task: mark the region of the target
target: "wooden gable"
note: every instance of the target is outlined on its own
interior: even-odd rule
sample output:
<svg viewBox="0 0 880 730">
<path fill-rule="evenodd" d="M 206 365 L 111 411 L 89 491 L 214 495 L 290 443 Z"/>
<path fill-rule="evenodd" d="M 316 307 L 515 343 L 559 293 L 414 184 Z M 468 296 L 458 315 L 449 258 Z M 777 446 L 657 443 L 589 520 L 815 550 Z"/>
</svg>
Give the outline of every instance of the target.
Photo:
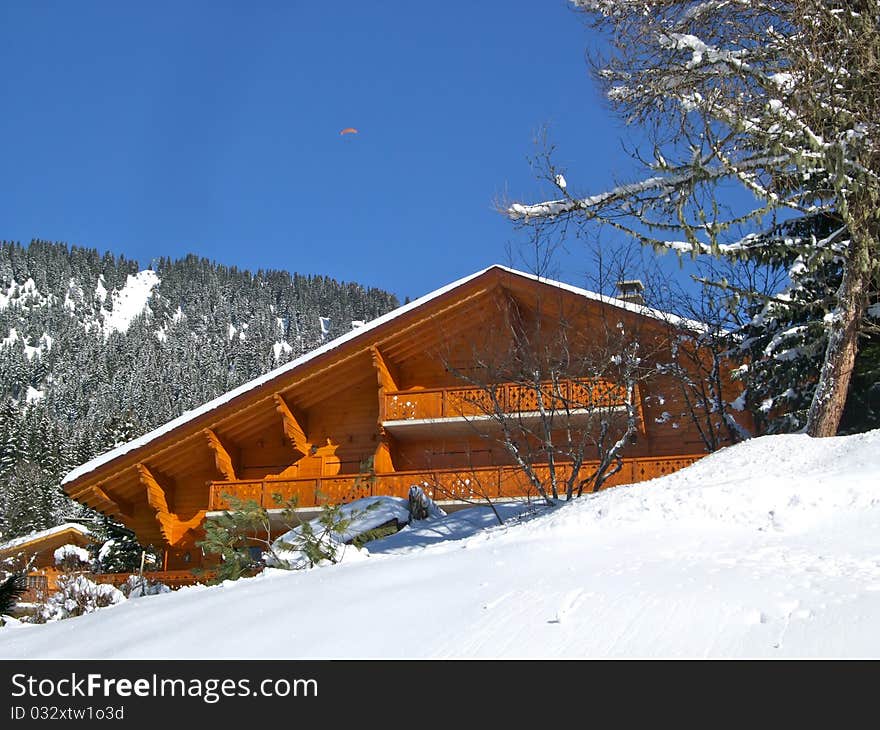
<svg viewBox="0 0 880 730">
<path fill-rule="evenodd" d="M 78 525 L 67 525 L 37 533 L 28 538 L 20 538 L 0 547 L 0 560 L 21 555 L 29 559 L 33 558 L 33 567 L 38 568 L 54 568 L 54 551 L 65 545 L 70 544 L 85 548 L 95 542 L 95 538 L 86 530 Z"/>
</svg>

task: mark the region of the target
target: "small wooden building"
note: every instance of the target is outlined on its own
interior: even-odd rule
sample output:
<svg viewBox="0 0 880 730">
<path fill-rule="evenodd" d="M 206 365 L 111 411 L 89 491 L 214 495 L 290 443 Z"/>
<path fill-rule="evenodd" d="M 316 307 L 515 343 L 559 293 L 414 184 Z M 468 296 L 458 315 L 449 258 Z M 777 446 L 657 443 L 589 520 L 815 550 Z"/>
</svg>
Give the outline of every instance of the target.
<svg viewBox="0 0 880 730">
<path fill-rule="evenodd" d="M 227 506 L 224 495 L 256 499 L 269 508 L 278 506 L 272 495 L 297 498 L 301 507 L 348 501 L 371 494 L 406 495 L 411 484 L 421 484 L 438 500 L 469 497 L 476 482 L 497 497 L 510 496 L 525 489 L 520 470 L 492 432 L 491 421 L 477 407 L 483 397 L 479 380 L 504 358 L 513 336 L 541 332 L 529 342 L 542 349 L 565 333 L 567 354 L 596 343 L 600 332 L 637 334 L 646 361 L 671 359 L 672 333 L 695 325 L 638 305 L 495 265 L 423 297 L 369 323 L 71 471 L 63 482 L 68 495 L 126 524 L 142 543 L 164 547 L 166 571 L 197 567 L 203 560 L 197 545 L 205 518 Z M 637 438 L 626 446 L 624 467 L 609 484 L 636 482 L 665 474 L 692 463 L 706 453 L 698 432 L 687 420 L 668 418 L 681 404 L 675 380 L 660 369 L 634 388 L 640 423 Z M 536 407 L 519 386 L 496 382 L 498 397 L 513 411 L 534 413 Z M 589 386 L 582 378 L 563 385 L 572 391 Z M 604 398 L 621 397 L 610 384 Z"/>
<path fill-rule="evenodd" d="M 11 561 L 11 569 L 18 569 L 28 566 L 27 581 L 28 591 L 22 600 L 36 603 L 46 598 L 56 587 L 56 581 L 61 572 L 56 565 L 54 555 L 57 549 L 69 544 L 86 549 L 95 542 L 95 538 L 87 527 L 76 523 L 67 523 L 8 541 L 0 545 L 0 562 Z"/>
</svg>

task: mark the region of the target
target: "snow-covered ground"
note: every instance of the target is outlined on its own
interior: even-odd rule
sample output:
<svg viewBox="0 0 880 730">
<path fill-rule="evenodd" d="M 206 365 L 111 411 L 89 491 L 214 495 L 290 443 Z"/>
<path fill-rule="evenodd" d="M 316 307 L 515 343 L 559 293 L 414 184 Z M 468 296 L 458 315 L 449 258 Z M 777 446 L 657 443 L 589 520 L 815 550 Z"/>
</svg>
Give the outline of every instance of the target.
<svg viewBox="0 0 880 730">
<path fill-rule="evenodd" d="M 140 271 L 134 275 L 128 275 L 126 283 L 122 289 L 112 292 L 112 310 L 101 309 L 101 315 L 103 319 L 105 333 L 108 337 L 113 332 L 126 332 L 131 323 L 145 308 L 149 299 L 160 282 L 158 275 L 153 271 L 149 269 Z M 103 287 L 103 283 L 99 280 L 100 288 L 103 292 L 102 300 L 106 299 L 106 291 Z"/>
<path fill-rule="evenodd" d="M 370 557 L 303 572 L 271 571 L 259 577 L 211 588 L 199 587 L 128 601 L 86 616 L 45 625 L 0 629 L 0 657 L 588 657 L 615 656 L 880 657 L 880 430 L 858 436 L 816 440 L 801 435 L 765 437 L 721 451 L 674 475 L 648 483 L 613 489 L 524 521 L 495 526 L 488 510 L 469 510 L 424 523 L 370 545 Z"/>
</svg>

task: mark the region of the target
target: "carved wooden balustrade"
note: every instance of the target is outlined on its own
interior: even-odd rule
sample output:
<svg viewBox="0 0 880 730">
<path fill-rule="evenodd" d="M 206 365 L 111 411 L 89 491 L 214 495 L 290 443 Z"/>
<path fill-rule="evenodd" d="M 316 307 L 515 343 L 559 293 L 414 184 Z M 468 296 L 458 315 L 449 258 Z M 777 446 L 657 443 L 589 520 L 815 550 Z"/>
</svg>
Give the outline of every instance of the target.
<svg viewBox="0 0 880 730">
<path fill-rule="evenodd" d="M 288 479 L 269 478 L 260 480 L 220 481 L 210 483 L 210 510 L 225 510 L 231 506 L 225 496 L 254 501 L 268 509 L 281 508 L 290 498 L 296 498 L 296 506 L 302 508 L 313 507 L 326 503 L 336 504 L 350 502 L 363 497 L 381 495 L 407 497 L 411 485 L 421 486 L 429 496 L 438 501 L 479 499 L 484 496 L 499 498 L 536 496 L 535 490 L 522 470 L 515 466 L 403 471 L 386 474 L 357 474 Z M 604 484 L 610 486 L 642 481 L 669 474 L 693 463 L 704 455 L 625 459 L 622 469 Z M 535 472 L 546 486 L 549 482 L 549 467 L 536 465 Z M 596 467 L 598 462 L 585 462 L 580 475 L 586 478 Z M 557 476 L 565 477 L 565 465 L 557 466 Z"/>
<path fill-rule="evenodd" d="M 540 392 L 537 386 L 517 383 L 506 383 L 490 386 L 415 389 L 384 393 L 382 420 L 438 419 L 487 415 L 500 412 L 509 413 L 537 412 L 542 408 L 556 411 L 621 406 L 626 403 L 626 389 L 621 385 L 602 380 L 564 380 L 554 384 L 549 382 L 541 383 Z"/>
</svg>

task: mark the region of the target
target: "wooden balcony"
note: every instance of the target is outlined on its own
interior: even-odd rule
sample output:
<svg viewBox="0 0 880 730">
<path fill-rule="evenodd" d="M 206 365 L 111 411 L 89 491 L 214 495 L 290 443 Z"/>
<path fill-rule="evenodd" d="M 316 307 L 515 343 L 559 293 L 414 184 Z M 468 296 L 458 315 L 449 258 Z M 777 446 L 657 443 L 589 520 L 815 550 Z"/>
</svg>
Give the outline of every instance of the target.
<svg viewBox="0 0 880 730">
<path fill-rule="evenodd" d="M 536 496 L 534 489 L 522 471 L 516 466 L 395 472 L 381 475 L 358 474 L 313 478 L 250 480 L 211 483 L 209 509 L 213 511 L 231 508 L 226 496 L 255 501 L 266 509 L 279 509 L 288 500 L 295 497 L 299 508 L 308 508 L 327 503 L 336 504 L 350 502 L 363 497 L 381 495 L 406 498 L 412 485 L 420 485 L 429 496 L 438 501 L 478 499 L 482 497 L 501 498 Z M 606 482 L 606 487 L 642 481 L 669 474 L 693 463 L 705 454 L 683 456 L 625 459 L 623 469 Z M 549 483 L 549 467 L 537 466 L 536 471 L 545 484 Z M 582 470 L 583 476 L 587 476 L 597 466 L 597 462 L 586 462 Z"/>
<path fill-rule="evenodd" d="M 39 604 L 45 602 L 50 594 L 49 580 L 46 575 L 38 573 L 27 574 L 25 579 L 26 591 L 20 598 L 19 603 Z"/>
<path fill-rule="evenodd" d="M 506 383 L 495 386 L 473 387 L 435 388 L 389 392 L 384 395 L 383 420 L 390 421 L 420 419 L 438 419 L 491 414 L 499 410 L 509 413 L 540 411 L 537 387 L 512 383 Z M 626 392 L 624 387 L 602 380 L 586 381 L 565 380 L 555 385 L 548 382 L 542 385 L 542 399 L 545 410 L 580 409 L 595 407 L 611 407 L 625 404 Z"/>
<path fill-rule="evenodd" d="M 489 433 L 500 430 L 499 414 L 515 414 L 522 423 L 536 422 L 549 412 L 560 423 L 564 420 L 569 424 L 586 423 L 592 418 L 597 408 L 624 410 L 626 405 L 626 388 L 603 380 L 565 380 L 556 384 L 546 383 L 542 385 L 540 400 L 538 389 L 533 386 L 511 383 L 482 387 L 437 388 L 389 392 L 384 394 L 381 418 L 384 429 L 399 439 L 430 438 L 439 427 L 445 436 L 465 436 L 472 432 Z M 636 387 L 635 402 L 641 417 L 640 396 Z"/>
<path fill-rule="evenodd" d="M 19 604 L 41 604 L 46 602 L 50 596 L 58 590 L 58 580 L 65 574 L 60 571 L 53 569 L 49 569 L 31 573 L 26 576 L 26 584 L 27 590 L 19 600 Z M 188 570 L 173 570 L 171 571 L 145 571 L 142 576 L 149 581 L 162 583 L 173 589 L 205 582 L 214 575 L 210 571 L 198 576 Z M 89 571 L 78 572 L 90 580 L 99 584 L 109 584 L 118 587 L 126 583 L 131 575 L 138 575 L 134 573 L 93 573 Z"/>
</svg>

